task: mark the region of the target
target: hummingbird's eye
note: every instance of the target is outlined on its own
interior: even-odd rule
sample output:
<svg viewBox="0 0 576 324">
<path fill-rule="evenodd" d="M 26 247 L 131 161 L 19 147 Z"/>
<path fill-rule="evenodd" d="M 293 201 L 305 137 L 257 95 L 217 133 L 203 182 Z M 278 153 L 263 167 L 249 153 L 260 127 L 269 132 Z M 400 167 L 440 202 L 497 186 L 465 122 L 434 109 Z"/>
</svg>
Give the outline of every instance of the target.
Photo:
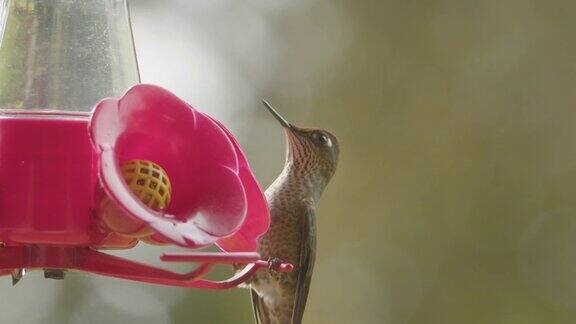
<svg viewBox="0 0 576 324">
<path fill-rule="evenodd" d="M 332 146 L 332 143 L 330 139 L 326 134 L 320 133 L 314 133 L 313 136 L 313 140 L 319 145 L 330 147 Z"/>
</svg>

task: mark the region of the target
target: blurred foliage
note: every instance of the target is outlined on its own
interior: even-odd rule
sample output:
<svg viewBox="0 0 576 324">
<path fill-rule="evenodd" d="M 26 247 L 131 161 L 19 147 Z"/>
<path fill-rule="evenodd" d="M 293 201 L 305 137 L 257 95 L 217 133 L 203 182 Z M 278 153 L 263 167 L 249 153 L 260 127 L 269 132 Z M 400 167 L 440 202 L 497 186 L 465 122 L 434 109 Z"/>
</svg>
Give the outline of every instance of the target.
<svg viewBox="0 0 576 324">
<path fill-rule="evenodd" d="M 162 84 L 201 109 L 224 121 L 238 136 L 263 187 L 272 182 L 283 164 L 284 141 L 281 129 L 259 104 L 259 97 L 267 98 L 296 125 L 325 127 L 338 135 L 341 143 L 341 160 L 338 172 L 320 203 L 318 260 L 305 320 L 309 323 L 573 323 L 576 319 L 576 206 L 573 185 L 576 168 L 575 126 L 576 43 L 573 39 L 575 3 L 568 1 L 464 1 L 448 0 L 426 1 L 341 1 L 317 0 L 311 1 L 149 0 L 132 2 L 132 17 L 143 82 Z M 251 323 L 251 308 L 247 291 L 208 292 L 149 286 L 72 274 L 62 283 L 42 280 L 35 274 L 10 290 L 8 280 L 2 285 L 3 317 L 25 323 Z M 125 253 L 154 261 L 160 250 L 144 247 Z"/>
</svg>

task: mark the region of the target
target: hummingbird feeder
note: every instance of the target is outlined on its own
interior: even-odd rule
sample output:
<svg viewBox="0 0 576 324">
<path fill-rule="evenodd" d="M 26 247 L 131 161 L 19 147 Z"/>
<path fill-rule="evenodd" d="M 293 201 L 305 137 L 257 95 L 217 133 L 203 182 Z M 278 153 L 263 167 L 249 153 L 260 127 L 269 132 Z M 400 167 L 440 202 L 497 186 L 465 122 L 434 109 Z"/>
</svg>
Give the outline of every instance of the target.
<svg viewBox="0 0 576 324">
<path fill-rule="evenodd" d="M 126 0 L 5 0 L 1 2 L 0 53 L 0 275 L 8 275 L 23 270 L 44 270 L 48 277 L 56 277 L 66 269 L 155 284 L 208 289 L 222 289 L 234 287 L 248 279 L 261 267 L 276 266 L 278 271 L 291 271 L 292 265 L 285 263 L 277 265 L 261 259 L 257 252 L 257 240 L 269 227 L 269 214 L 264 196 L 236 139 L 220 122 L 190 106 L 165 89 L 152 85 L 140 84 Z M 105 253 L 106 249 L 131 249 L 141 241 L 152 245 L 172 245 L 192 249 L 216 245 L 221 252 L 197 252 L 165 253 L 159 258 L 166 262 L 191 262 L 198 265 L 190 273 L 178 273 Z M 216 264 L 246 264 L 242 271 L 221 282 L 203 278 Z"/>
</svg>

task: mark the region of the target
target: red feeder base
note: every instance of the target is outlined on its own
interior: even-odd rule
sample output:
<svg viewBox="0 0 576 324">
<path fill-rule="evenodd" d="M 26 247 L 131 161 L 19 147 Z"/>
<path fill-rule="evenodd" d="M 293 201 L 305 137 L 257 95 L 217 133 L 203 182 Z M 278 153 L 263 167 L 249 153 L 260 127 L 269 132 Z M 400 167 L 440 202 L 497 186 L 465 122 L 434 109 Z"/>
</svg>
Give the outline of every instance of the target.
<svg viewBox="0 0 576 324">
<path fill-rule="evenodd" d="M 167 253 L 161 256 L 162 260 L 168 262 L 192 262 L 200 264 L 192 271 L 182 274 L 103 253 L 87 247 L 18 246 L 20 247 L 7 247 L 0 249 L 0 275 L 9 275 L 13 270 L 25 268 L 29 270 L 40 269 L 63 269 L 74 270 L 123 279 L 160 285 L 217 290 L 232 288 L 246 281 L 260 268 L 267 268 L 272 265 L 267 261 L 261 260 L 258 253 L 209 253 L 205 252 L 185 253 Z M 229 278 L 221 281 L 202 279 L 216 264 L 246 264 L 243 270 Z M 272 264 L 275 271 L 284 272 L 291 272 L 294 267 L 286 262 L 278 265 Z"/>
</svg>

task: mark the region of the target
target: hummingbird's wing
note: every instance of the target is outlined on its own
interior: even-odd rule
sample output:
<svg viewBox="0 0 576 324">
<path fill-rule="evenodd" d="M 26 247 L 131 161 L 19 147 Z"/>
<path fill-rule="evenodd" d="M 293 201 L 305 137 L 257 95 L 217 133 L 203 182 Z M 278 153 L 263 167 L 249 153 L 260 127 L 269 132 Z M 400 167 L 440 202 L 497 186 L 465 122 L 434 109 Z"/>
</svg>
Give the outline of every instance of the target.
<svg viewBox="0 0 576 324">
<path fill-rule="evenodd" d="M 300 256 L 297 269 L 299 269 L 299 273 L 297 281 L 293 312 L 292 315 L 292 324 L 301 324 L 307 300 L 316 254 L 316 212 L 314 204 L 311 200 L 306 199 L 303 203 L 304 207 L 304 211 L 302 219 L 301 232 L 301 237 Z"/>
<path fill-rule="evenodd" d="M 271 322 L 268 316 L 269 313 L 266 307 L 262 298 L 253 290 L 251 290 L 251 296 L 253 311 L 255 319 L 256 324 L 267 324 L 271 323 Z"/>
</svg>

